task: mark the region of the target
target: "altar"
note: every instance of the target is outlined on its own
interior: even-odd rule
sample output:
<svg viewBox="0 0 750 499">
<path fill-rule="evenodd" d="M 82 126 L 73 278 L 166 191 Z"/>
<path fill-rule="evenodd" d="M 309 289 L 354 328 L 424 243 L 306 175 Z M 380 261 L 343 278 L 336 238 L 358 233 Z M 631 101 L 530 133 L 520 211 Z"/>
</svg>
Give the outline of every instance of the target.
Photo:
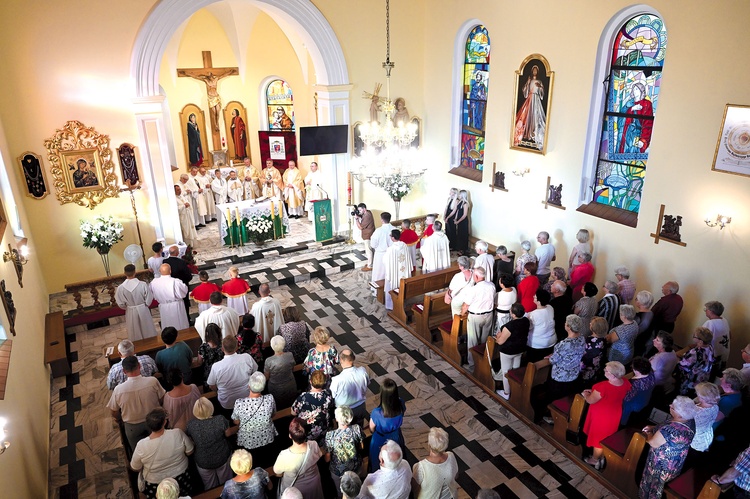
<svg viewBox="0 0 750 499">
<path fill-rule="evenodd" d="M 248 244 L 250 240 L 246 225 L 249 219 L 255 215 L 268 217 L 273 219 L 276 238 L 280 238 L 290 233 L 289 221 L 283 209 L 283 201 L 277 198 L 267 198 L 260 201 L 250 200 L 228 203 L 216 204 L 217 212 L 220 216 L 220 237 L 223 245 L 227 246 L 243 244 Z M 271 210 L 273 206 L 273 218 Z M 238 225 L 238 215 L 240 220 Z"/>
</svg>

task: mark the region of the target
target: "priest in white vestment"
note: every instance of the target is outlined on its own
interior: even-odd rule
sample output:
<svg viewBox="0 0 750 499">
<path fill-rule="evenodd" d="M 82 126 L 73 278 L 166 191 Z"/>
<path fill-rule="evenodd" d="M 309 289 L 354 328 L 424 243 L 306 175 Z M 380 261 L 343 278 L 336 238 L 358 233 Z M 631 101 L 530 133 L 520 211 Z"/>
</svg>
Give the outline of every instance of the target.
<svg viewBox="0 0 750 499">
<path fill-rule="evenodd" d="M 383 259 L 386 251 L 392 243 L 391 232 L 396 228 L 390 224 L 391 216 L 388 212 L 381 213 L 381 226 L 375 230 L 370 240 L 370 244 L 373 250 L 372 281 L 375 282 L 385 279 L 385 267 Z"/>
<path fill-rule="evenodd" d="M 310 171 L 306 176 L 304 180 L 306 195 L 306 199 L 305 208 L 308 213 L 308 220 L 313 221 L 313 201 L 328 199 L 328 194 L 322 187 L 322 175 L 316 162 L 310 162 Z"/>
<path fill-rule="evenodd" d="M 384 256 L 385 276 L 385 305 L 387 310 L 393 310 L 393 301 L 389 291 L 393 289 L 398 289 L 401 279 L 411 277 L 412 273 L 412 266 L 411 253 L 408 246 L 403 242 L 400 241 L 401 233 L 399 229 L 394 229 L 391 233 L 392 244 L 386 251 Z"/>
<path fill-rule="evenodd" d="M 182 235 L 182 242 L 194 248 L 197 238 L 194 216 L 192 207 L 193 201 L 193 197 L 188 193 L 182 190 L 181 185 L 177 184 L 174 187 Z"/>
<path fill-rule="evenodd" d="M 215 292 L 210 295 L 211 307 L 203 312 L 196 318 L 195 327 L 203 342 L 205 342 L 205 333 L 206 327 L 210 324 L 216 324 L 222 329 L 222 338 L 232 335 L 236 335 L 239 330 L 240 322 L 239 314 L 234 310 L 222 304 L 223 295 L 219 292 Z"/>
<path fill-rule="evenodd" d="M 157 332 L 151 313 L 148 307 L 154 299 L 148 284 L 136 278 L 136 267 L 132 264 L 127 264 L 124 269 L 126 280 L 116 288 L 115 299 L 118 306 L 126 311 L 125 318 L 129 341 L 134 341 L 156 336 Z"/>
<path fill-rule="evenodd" d="M 279 327 L 284 324 L 281 305 L 278 299 L 270 296 L 270 289 L 269 284 L 265 283 L 260 285 L 259 292 L 261 298 L 253 304 L 250 313 L 255 317 L 255 330 L 257 334 L 262 335 L 264 343 L 269 341 L 278 331 Z"/>
<path fill-rule="evenodd" d="M 206 221 L 216 221 L 216 207 L 211 185 L 212 180 L 210 175 L 206 171 L 206 167 L 200 167 L 198 176 L 196 178 L 199 183 L 199 185 L 203 190 L 203 196 L 204 196 L 207 208 L 207 214 Z"/>
<path fill-rule="evenodd" d="M 283 197 L 283 192 L 284 183 L 281 175 L 278 169 L 273 164 L 273 160 L 267 158 L 266 165 L 261 174 L 261 177 L 263 181 L 262 194 L 268 198 L 277 198 L 282 201 Z"/>
<path fill-rule="evenodd" d="M 204 227 L 209 220 L 204 190 L 198 178 L 198 167 L 192 167 L 186 186 L 188 184 L 195 201 L 194 206 L 194 215 L 199 227 Z"/>
<path fill-rule="evenodd" d="M 178 330 L 184 329 L 189 327 L 188 318 L 185 308 L 184 298 L 188 293 L 188 288 L 186 284 L 178 279 L 171 277 L 171 268 L 169 264 L 162 264 L 160 268 L 161 277 L 152 281 L 150 285 L 153 296 L 159 303 L 159 309 L 161 320 L 161 328 L 174 327 Z"/>
<path fill-rule="evenodd" d="M 284 186 L 283 193 L 287 206 L 289 217 L 298 218 L 304 214 L 305 194 L 304 180 L 298 168 L 295 161 L 289 161 L 287 170 L 283 173 L 283 182 Z"/>
<path fill-rule="evenodd" d="M 260 172 L 255 166 L 251 164 L 250 159 L 246 157 L 244 160 L 244 168 L 240 177 L 243 181 L 245 200 L 255 199 L 261 196 L 260 176 Z"/>
<path fill-rule="evenodd" d="M 222 177 L 222 173 L 220 169 L 215 169 L 215 176 L 211 183 L 211 189 L 213 193 L 215 204 L 223 204 L 227 202 L 227 181 Z"/>
<path fill-rule="evenodd" d="M 474 263 L 474 268 L 478 268 L 481 267 L 485 269 L 485 280 L 491 282 L 493 278 L 494 262 L 494 257 L 488 253 L 488 243 L 482 240 L 478 240 L 475 245 L 475 249 L 478 255 Z"/>
<path fill-rule="evenodd" d="M 227 193 L 229 202 L 238 202 L 243 200 L 243 191 L 242 181 L 237 177 L 237 173 L 233 170 L 229 173 L 229 178 L 227 181 Z"/>
<path fill-rule="evenodd" d="M 427 273 L 448 268 L 451 264 L 450 257 L 450 245 L 448 237 L 442 231 L 442 223 L 436 220 L 433 224 L 433 234 L 426 238 L 423 238 L 421 244 L 421 251 L 423 263 L 422 268 L 423 273 Z"/>
</svg>

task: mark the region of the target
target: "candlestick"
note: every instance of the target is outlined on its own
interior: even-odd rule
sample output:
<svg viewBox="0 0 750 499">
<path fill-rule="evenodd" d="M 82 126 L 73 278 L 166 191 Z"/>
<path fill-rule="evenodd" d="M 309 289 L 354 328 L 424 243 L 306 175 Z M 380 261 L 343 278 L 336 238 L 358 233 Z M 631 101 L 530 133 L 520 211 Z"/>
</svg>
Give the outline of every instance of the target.
<svg viewBox="0 0 750 499">
<path fill-rule="evenodd" d="M 233 249 L 234 245 L 234 244 L 232 232 L 232 228 L 231 213 L 229 208 L 226 209 L 227 230 L 229 234 L 231 246 Z"/>
<path fill-rule="evenodd" d="M 244 247 L 244 243 L 242 235 L 242 221 L 239 206 L 236 206 L 236 214 L 237 220 L 238 234 L 239 244 Z"/>
<path fill-rule="evenodd" d="M 276 230 L 275 217 L 275 212 L 274 205 L 273 201 L 270 201 L 271 221 L 272 221 L 273 233 L 273 237 L 275 241 L 277 238 Z"/>
<path fill-rule="evenodd" d="M 347 204 L 352 206 L 353 202 L 352 177 L 352 173 L 348 171 L 347 178 Z"/>
</svg>

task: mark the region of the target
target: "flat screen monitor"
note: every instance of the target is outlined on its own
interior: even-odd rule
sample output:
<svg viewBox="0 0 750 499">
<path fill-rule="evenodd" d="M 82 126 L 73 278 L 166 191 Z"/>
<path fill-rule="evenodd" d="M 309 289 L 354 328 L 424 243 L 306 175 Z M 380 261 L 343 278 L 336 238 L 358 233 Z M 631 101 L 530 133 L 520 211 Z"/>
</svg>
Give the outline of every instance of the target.
<svg viewBox="0 0 750 499">
<path fill-rule="evenodd" d="M 320 155 L 344 153 L 348 152 L 349 125 L 332 125 L 330 126 L 300 127 L 300 156 Z"/>
</svg>

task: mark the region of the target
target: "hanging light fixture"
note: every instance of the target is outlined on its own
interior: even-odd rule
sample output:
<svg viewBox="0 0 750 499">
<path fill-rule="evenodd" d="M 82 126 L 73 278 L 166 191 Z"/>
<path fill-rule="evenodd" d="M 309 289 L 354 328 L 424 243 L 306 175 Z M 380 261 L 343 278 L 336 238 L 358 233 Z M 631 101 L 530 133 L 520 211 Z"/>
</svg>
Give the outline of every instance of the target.
<svg viewBox="0 0 750 499">
<path fill-rule="evenodd" d="M 413 123 L 393 123 L 395 107 L 390 97 L 390 76 L 395 63 L 390 60 L 390 41 L 389 0 L 386 0 L 386 59 L 382 66 L 386 72 L 386 95 L 384 99 L 377 95 L 379 87 L 377 86 L 374 94 L 368 94 L 373 100 L 373 106 L 381 106 L 384 114 L 383 125 L 373 120 L 362 125 L 360 129 L 360 137 L 365 146 L 361 155 L 353 160 L 351 166 L 352 177 L 360 181 L 367 181 L 384 189 L 397 204 L 397 213 L 399 200 L 410 191 L 413 184 L 425 171 L 420 153 L 411 146 L 417 135 L 417 125 Z"/>
</svg>

